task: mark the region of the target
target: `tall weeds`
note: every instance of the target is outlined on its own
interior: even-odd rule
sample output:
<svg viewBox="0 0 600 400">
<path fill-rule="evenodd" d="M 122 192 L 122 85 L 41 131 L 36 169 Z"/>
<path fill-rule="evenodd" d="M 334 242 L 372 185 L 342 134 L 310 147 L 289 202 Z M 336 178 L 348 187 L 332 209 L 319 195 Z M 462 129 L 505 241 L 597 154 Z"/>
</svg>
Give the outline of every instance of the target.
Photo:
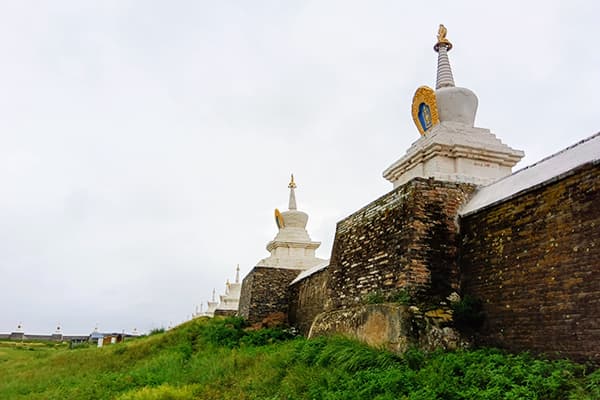
<svg viewBox="0 0 600 400">
<path fill-rule="evenodd" d="M 172 330 L 113 346 L 72 350 L 66 347 L 31 346 L 30 352 L 3 346 L 0 361 L 0 399 L 95 399 L 141 400 L 162 399 L 394 399 L 493 399 L 600 400 L 600 370 L 566 361 L 546 361 L 527 354 L 511 355 L 495 349 L 483 349 L 468 351 L 426 353 L 413 348 L 402 356 L 340 337 L 307 339 L 297 337 L 286 329 L 248 330 L 244 320 L 233 318 L 192 321 Z"/>
</svg>

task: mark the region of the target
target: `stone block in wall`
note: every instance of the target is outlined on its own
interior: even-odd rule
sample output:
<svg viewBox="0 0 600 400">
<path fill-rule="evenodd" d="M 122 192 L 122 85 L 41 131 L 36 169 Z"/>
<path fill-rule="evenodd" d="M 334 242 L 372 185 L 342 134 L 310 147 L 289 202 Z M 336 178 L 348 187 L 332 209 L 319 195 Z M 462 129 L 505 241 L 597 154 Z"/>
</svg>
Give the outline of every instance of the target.
<svg viewBox="0 0 600 400">
<path fill-rule="evenodd" d="M 414 307 L 410 307 L 396 304 L 374 304 L 346 308 L 339 310 L 323 312 L 317 316 L 310 330 L 309 337 L 328 335 L 341 335 L 361 341 L 375 347 L 383 347 L 393 352 L 402 353 L 411 347 L 416 346 L 427 351 L 438 349 L 453 350 L 459 348 L 467 348 L 469 344 L 452 325 L 451 314 L 448 310 L 431 316 L 427 313 L 423 313 Z M 445 315 L 449 318 L 441 318 Z"/>
<path fill-rule="evenodd" d="M 226 317 L 239 315 L 237 310 L 230 310 L 216 309 L 214 312 L 214 316 L 222 316 Z"/>
<path fill-rule="evenodd" d="M 253 324 L 261 321 L 270 315 L 276 313 L 281 312 L 287 315 L 289 310 L 290 298 L 289 284 L 297 277 L 301 270 L 292 269 L 255 266 L 243 280 L 240 297 L 239 308 L 239 314 L 249 322 Z"/>
<path fill-rule="evenodd" d="M 600 362 L 600 236 L 600 164 L 596 162 L 585 165 L 562 177 L 461 218 L 461 249 L 462 291 L 482 300 L 486 318 L 478 337 L 479 344 L 504 347 L 512 351 L 531 351 L 555 357 L 568 357 L 575 360 Z"/>
<path fill-rule="evenodd" d="M 401 290 L 409 290 L 415 298 L 426 299 L 433 297 L 444 298 L 459 287 L 458 254 L 458 233 L 457 216 L 459 207 L 468 199 L 476 187 L 470 184 L 444 182 L 431 179 L 415 178 L 378 199 L 338 223 L 330 262 L 325 310 L 334 310 L 362 304 L 369 293 L 378 291 L 389 294 Z"/>
<path fill-rule="evenodd" d="M 12 332 L 9 337 L 10 340 L 24 340 L 25 336 L 23 332 Z"/>
</svg>

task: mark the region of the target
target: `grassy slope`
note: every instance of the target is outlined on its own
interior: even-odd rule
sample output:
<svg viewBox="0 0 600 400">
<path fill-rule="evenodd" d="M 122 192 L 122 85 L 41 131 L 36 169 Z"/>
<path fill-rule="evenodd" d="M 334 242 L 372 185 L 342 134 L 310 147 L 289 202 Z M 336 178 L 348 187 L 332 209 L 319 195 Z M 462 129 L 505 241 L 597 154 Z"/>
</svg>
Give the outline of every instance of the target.
<svg viewBox="0 0 600 400">
<path fill-rule="evenodd" d="M 195 320 L 169 332 L 99 349 L 93 348 L 70 350 L 64 346 L 46 345 L 14 347 L 14 343 L 0 343 L 0 399 L 110 399 L 129 400 L 154 399 L 468 399 L 600 399 L 600 370 L 587 374 L 584 367 L 563 361 L 550 362 L 534 359 L 526 355 L 507 355 L 495 350 L 483 350 L 425 355 L 417 351 L 411 351 L 403 358 L 344 339 L 284 340 L 286 335 L 279 331 L 246 333 L 241 328 L 239 319 L 210 321 Z"/>
</svg>

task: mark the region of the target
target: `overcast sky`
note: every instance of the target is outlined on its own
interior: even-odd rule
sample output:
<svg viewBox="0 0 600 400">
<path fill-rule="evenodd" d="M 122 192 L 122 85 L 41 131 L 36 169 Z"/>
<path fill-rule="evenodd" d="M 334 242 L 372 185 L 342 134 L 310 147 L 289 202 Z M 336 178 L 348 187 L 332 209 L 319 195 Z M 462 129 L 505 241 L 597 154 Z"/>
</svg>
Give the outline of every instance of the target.
<svg viewBox="0 0 600 400">
<path fill-rule="evenodd" d="M 51 333 L 59 322 L 65 333 L 88 333 L 98 324 L 101 331 L 146 330 L 183 321 L 216 289 L 223 293 L 226 278 L 233 279 L 238 262 L 244 275 L 267 253 L 264 246 L 276 235 L 273 208 L 287 209 L 289 173 L 296 174 L 298 207 L 310 215 L 308 229 L 312 239 L 323 242 L 317 256 L 329 259 L 336 222 L 393 188 L 380 174 L 420 137 L 410 115 L 411 98 L 418 85 L 435 85 L 436 53 L 432 50 L 439 22 L 445 24 L 454 47 L 449 55 L 457 85 L 470 88 L 480 97 L 476 126 L 489 128 L 505 143 L 527 153 L 519 169 L 599 131 L 600 55 L 598 50 L 600 3 L 592 1 L 495 2 L 305 1 L 17 1 L 0 2 L 0 332 L 11 332 L 20 321 L 28 333 Z"/>
</svg>

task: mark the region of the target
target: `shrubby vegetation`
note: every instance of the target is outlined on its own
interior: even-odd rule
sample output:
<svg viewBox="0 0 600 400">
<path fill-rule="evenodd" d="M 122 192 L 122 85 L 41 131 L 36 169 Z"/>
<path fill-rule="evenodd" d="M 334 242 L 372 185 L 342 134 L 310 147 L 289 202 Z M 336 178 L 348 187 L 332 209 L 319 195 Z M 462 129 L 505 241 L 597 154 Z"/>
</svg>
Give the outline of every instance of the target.
<svg viewBox="0 0 600 400">
<path fill-rule="evenodd" d="M 379 304 L 388 302 L 392 303 L 396 303 L 404 305 L 410 305 L 414 300 L 411 295 L 407 290 L 403 289 L 399 289 L 397 290 L 388 291 L 376 290 L 368 293 L 364 298 L 364 302 L 367 304 Z"/>
<path fill-rule="evenodd" d="M 453 318 L 458 327 L 464 329 L 476 329 L 481 326 L 484 320 L 484 314 L 481 300 L 471 296 L 467 295 L 459 301 L 452 304 Z"/>
<path fill-rule="evenodd" d="M 65 346 L 30 346 L 26 352 L 0 343 L 0 399 L 107 399 L 130 400 L 173 399 L 408 399 L 556 399 L 587 400 L 600 399 L 600 370 L 564 361 L 548 361 L 535 358 L 527 354 L 511 355 L 492 349 L 467 351 L 426 353 L 413 349 L 402 356 L 370 347 L 342 338 L 321 338 L 310 340 L 294 336 L 294 332 L 280 328 L 249 330 L 244 321 L 237 318 L 200 319 L 189 322 L 173 330 L 115 345 L 74 351 Z"/>
<path fill-rule="evenodd" d="M 159 327 L 161 328 L 155 328 L 151 330 L 148 334 L 150 336 L 166 332 L 164 327 Z"/>
</svg>

